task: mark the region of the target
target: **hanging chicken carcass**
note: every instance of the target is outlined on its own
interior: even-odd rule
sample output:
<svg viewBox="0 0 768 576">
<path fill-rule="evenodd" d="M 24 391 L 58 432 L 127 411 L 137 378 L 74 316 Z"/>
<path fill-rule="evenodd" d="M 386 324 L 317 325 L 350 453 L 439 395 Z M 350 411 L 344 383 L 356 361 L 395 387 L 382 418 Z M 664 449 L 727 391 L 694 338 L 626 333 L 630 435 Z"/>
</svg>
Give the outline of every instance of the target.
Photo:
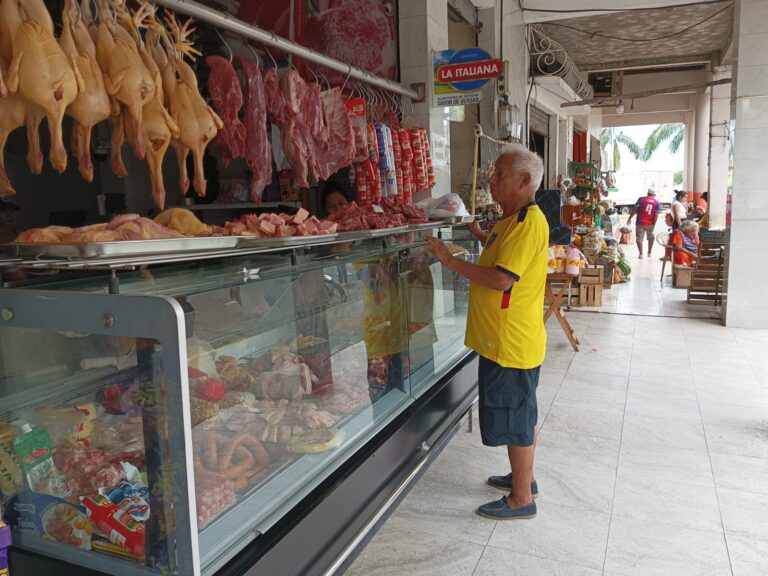
<svg viewBox="0 0 768 576">
<path fill-rule="evenodd" d="M 197 53 L 186 38 L 195 30 L 190 28 L 191 18 L 183 26 L 179 24 L 172 15 L 168 14 L 166 20 L 173 35 L 173 45 L 166 41 L 167 65 L 156 61 L 161 71 L 167 109 L 179 128 L 178 138 L 174 138 L 171 143 L 176 153 L 180 174 L 180 189 L 185 196 L 189 186 L 186 164 L 187 157 L 191 150 L 195 166 L 194 189 L 200 197 L 205 196 L 206 184 L 203 168 L 203 155 L 206 147 L 212 141 L 223 126 L 222 120 L 206 103 L 200 94 L 196 77 L 192 69 L 183 59 L 184 55 L 192 57 Z"/>
<path fill-rule="evenodd" d="M 80 15 L 80 9 L 75 0 L 66 0 L 62 16 L 62 32 L 59 42 L 65 54 L 76 63 L 83 80 L 84 88 L 65 112 L 75 120 L 71 137 L 71 149 L 77 159 L 78 169 L 85 180 L 89 182 L 93 181 L 93 165 L 90 153 L 91 130 L 97 123 L 109 118 L 111 110 L 102 72 L 96 60 L 96 47 L 86 28 Z"/>
<path fill-rule="evenodd" d="M 116 16 L 114 22 L 112 16 L 114 8 L 105 0 L 97 0 L 100 20 L 96 32 L 96 51 L 97 61 L 104 74 L 107 93 L 118 101 L 125 115 L 123 121 L 132 124 L 130 143 L 136 156 L 142 160 L 145 155 L 145 148 L 142 109 L 153 98 L 156 88 L 154 79 L 141 58 L 136 40 L 120 22 Z"/>
<path fill-rule="evenodd" d="M 235 70 L 229 61 L 221 56 L 214 55 L 205 58 L 210 70 L 207 86 L 214 108 L 224 121 L 224 125 L 213 142 L 219 152 L 222 162 L 225 167 L 235 158 L 245 157 L 246 151 L 246 127 L 240 120 L 238 116 L 243 106 L 243 95 L 239 79 Z"/>
<path fill-rule="evenodd" d="M 53 23 L 42 0 L 24 0 L 24 13 L 27 19 L 23 19 L 18 0 L 1 0 L 0 5 L 0 32 L 2 56 L 10 64 L 6 80 L 10 92 L 18 91 L 29 103 L 40 107 L 48 121 L 51 143 L 49 159 L 54 169 L 63 173 L 67 164 L 67 154 L 63 144 L 62 125 L 65 110 L 75 99 L 84 86 L 75 61 L 67 57 L 55 39 L 53 31 Z"/>
</svg>

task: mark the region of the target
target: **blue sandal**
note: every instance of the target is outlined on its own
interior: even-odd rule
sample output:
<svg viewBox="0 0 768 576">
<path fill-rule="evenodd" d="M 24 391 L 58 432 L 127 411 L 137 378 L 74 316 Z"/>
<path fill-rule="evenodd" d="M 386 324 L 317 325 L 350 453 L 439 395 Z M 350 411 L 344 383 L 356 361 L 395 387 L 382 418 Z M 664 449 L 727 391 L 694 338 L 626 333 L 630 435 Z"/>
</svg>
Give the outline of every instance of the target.
<svg viewBox="0 0 768 576">
<path fill-rule="evenodd" d="M 498 520 L 519 519 L 531 519 L 536 517 L 537 513 L 537 508 L 534 501 L 530 505 L 520 508 L 511 508 L 505 495 L 500 500 L 496 500 L 485 504 L 476 509 L 479 515 L 492 519 Z"/>
</svg>

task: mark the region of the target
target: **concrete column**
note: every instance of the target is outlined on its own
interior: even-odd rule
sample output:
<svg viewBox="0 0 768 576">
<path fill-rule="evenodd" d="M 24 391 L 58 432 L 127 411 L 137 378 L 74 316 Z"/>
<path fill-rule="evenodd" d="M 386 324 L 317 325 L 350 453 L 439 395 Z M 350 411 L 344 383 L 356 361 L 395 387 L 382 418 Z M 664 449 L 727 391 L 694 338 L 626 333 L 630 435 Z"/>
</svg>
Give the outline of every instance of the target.
<svg viewBox="0 0 768 576">
<path fill-rule="evenodd" d="M 710 228 L 725 228 L 725 218 L 729 168 L 730 143 L 729 133 L 731 86 L 727 85 L 712 86 L 710 97 L 710 132 L 709 155 L 709 212 Z M 726 77 L 730 77 L 732 72 L 730 67 L 725 67 L 714 72 L 713 80 L 718 80 Z"/>
<path fill-rule="evenodd" d="M 696 96 L 694 95 L 689 97 L 690 104 L 689 109 L 686 113 L 684 146 L 685 164 L 683 179 L 683 183 L 680 189 L 692 190 L 694 185 L 695 161 L 695 144 L 696 116 L 695 112 L 697 105 Z"/>
<path fill-rule="evenodd" d="M 433 75 L 432 52 L 448 49 L 448 20 L 446 0 L 410 0 L 400 3 L 399 18 L 400 68 L 401 82 L 407 85 L 421 82 L 426 84 L 426 102 L 411 105 L 408 98 L 404 98 L 405 113 L 411 125 L 426 127 L 433 147 L 440 145 L 446 148 L 447 165 L 435 164 L 436 185 L 432 190 L 433 198 L 451 192 L 450 155 L 450 127 L 448 117 L 444 108 L 432 108 L 432 81 Z M 423 199 L 416 196 L 415 201 Z"/>
<path fill-rule="evenodd" d="M 696 95 L 696 106 L 695 110 L 696 118 L 696 124 L 694 148 L 694 162 L 693 185 L 689 190 L 696 192 L 706 192 L 709 188 L 709 184 L 708 180 L 709 170 L 708 164 L 709 160 L 710 110 L 710 96 L 708 91 L 704 93 Z"/>
<path fill-rule="evenodd" d="M 768 282 L 768 268 L 765 264 L 765 241 L 768 228 L 768 195 L 765 191 L 765 172 L 768 165 L 768 147 L 765 142 L 768 129 L 768 3 L 763 0 L 736 0 L 734 42 L 736 58 L 732 96 L 735 107 L 735 149 L 733 179 L 732 219 L 728 275 L 726 325 L 732 327 L 755 328 L 768 328 L 768 301 L 760 288 Z"/>
</svg>

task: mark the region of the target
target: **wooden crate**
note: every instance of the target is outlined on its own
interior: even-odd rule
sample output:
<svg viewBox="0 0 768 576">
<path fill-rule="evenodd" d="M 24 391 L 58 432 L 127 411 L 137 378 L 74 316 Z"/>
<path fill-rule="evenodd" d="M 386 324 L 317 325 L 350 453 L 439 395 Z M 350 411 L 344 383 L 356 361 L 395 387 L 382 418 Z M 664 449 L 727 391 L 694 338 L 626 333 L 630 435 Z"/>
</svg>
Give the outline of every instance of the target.
<svg viewBox="0 0 768 576">
<path fill-rule="evenodd" d="M 685 266 L 681 266 L 675 265 L 673 271 L 673 286 L 679 288 L 686 288 L 691 287 L 694 268 Z"/>
<path fill-rule="evenodd" d="M 579 303 L 581 306 L 598 307 L 602 307 L 602 284 L 584 284 L 580 286 Z"/>
<path fill-rule="evenodd" d="M 604 270 L 603 266 L 596 266 L 594 267 L 581 269 L 578 280 L 578 284 L 598 284 L 602 285 L 604 281 Z"/>
</svg>

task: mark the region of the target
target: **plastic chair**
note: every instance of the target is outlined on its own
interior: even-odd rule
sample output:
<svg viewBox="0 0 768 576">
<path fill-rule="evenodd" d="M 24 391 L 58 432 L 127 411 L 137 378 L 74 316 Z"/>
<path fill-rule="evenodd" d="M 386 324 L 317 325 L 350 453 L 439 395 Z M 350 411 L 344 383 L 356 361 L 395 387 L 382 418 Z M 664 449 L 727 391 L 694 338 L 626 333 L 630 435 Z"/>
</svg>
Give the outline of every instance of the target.
<svg viewBox="0 0 768 576">
<path fill-rule="evenodd" d="M 674 273 L 674 255 L 675 249 L 674 245 L 669 245 L 670 232 L 656 235 L 656 242 L 664 248 L 664 255 L 661 259 L 662 263 L 660 282 L 663 286 L 664 274 L 667 262 L 669 261 Z"/>
</svg>

